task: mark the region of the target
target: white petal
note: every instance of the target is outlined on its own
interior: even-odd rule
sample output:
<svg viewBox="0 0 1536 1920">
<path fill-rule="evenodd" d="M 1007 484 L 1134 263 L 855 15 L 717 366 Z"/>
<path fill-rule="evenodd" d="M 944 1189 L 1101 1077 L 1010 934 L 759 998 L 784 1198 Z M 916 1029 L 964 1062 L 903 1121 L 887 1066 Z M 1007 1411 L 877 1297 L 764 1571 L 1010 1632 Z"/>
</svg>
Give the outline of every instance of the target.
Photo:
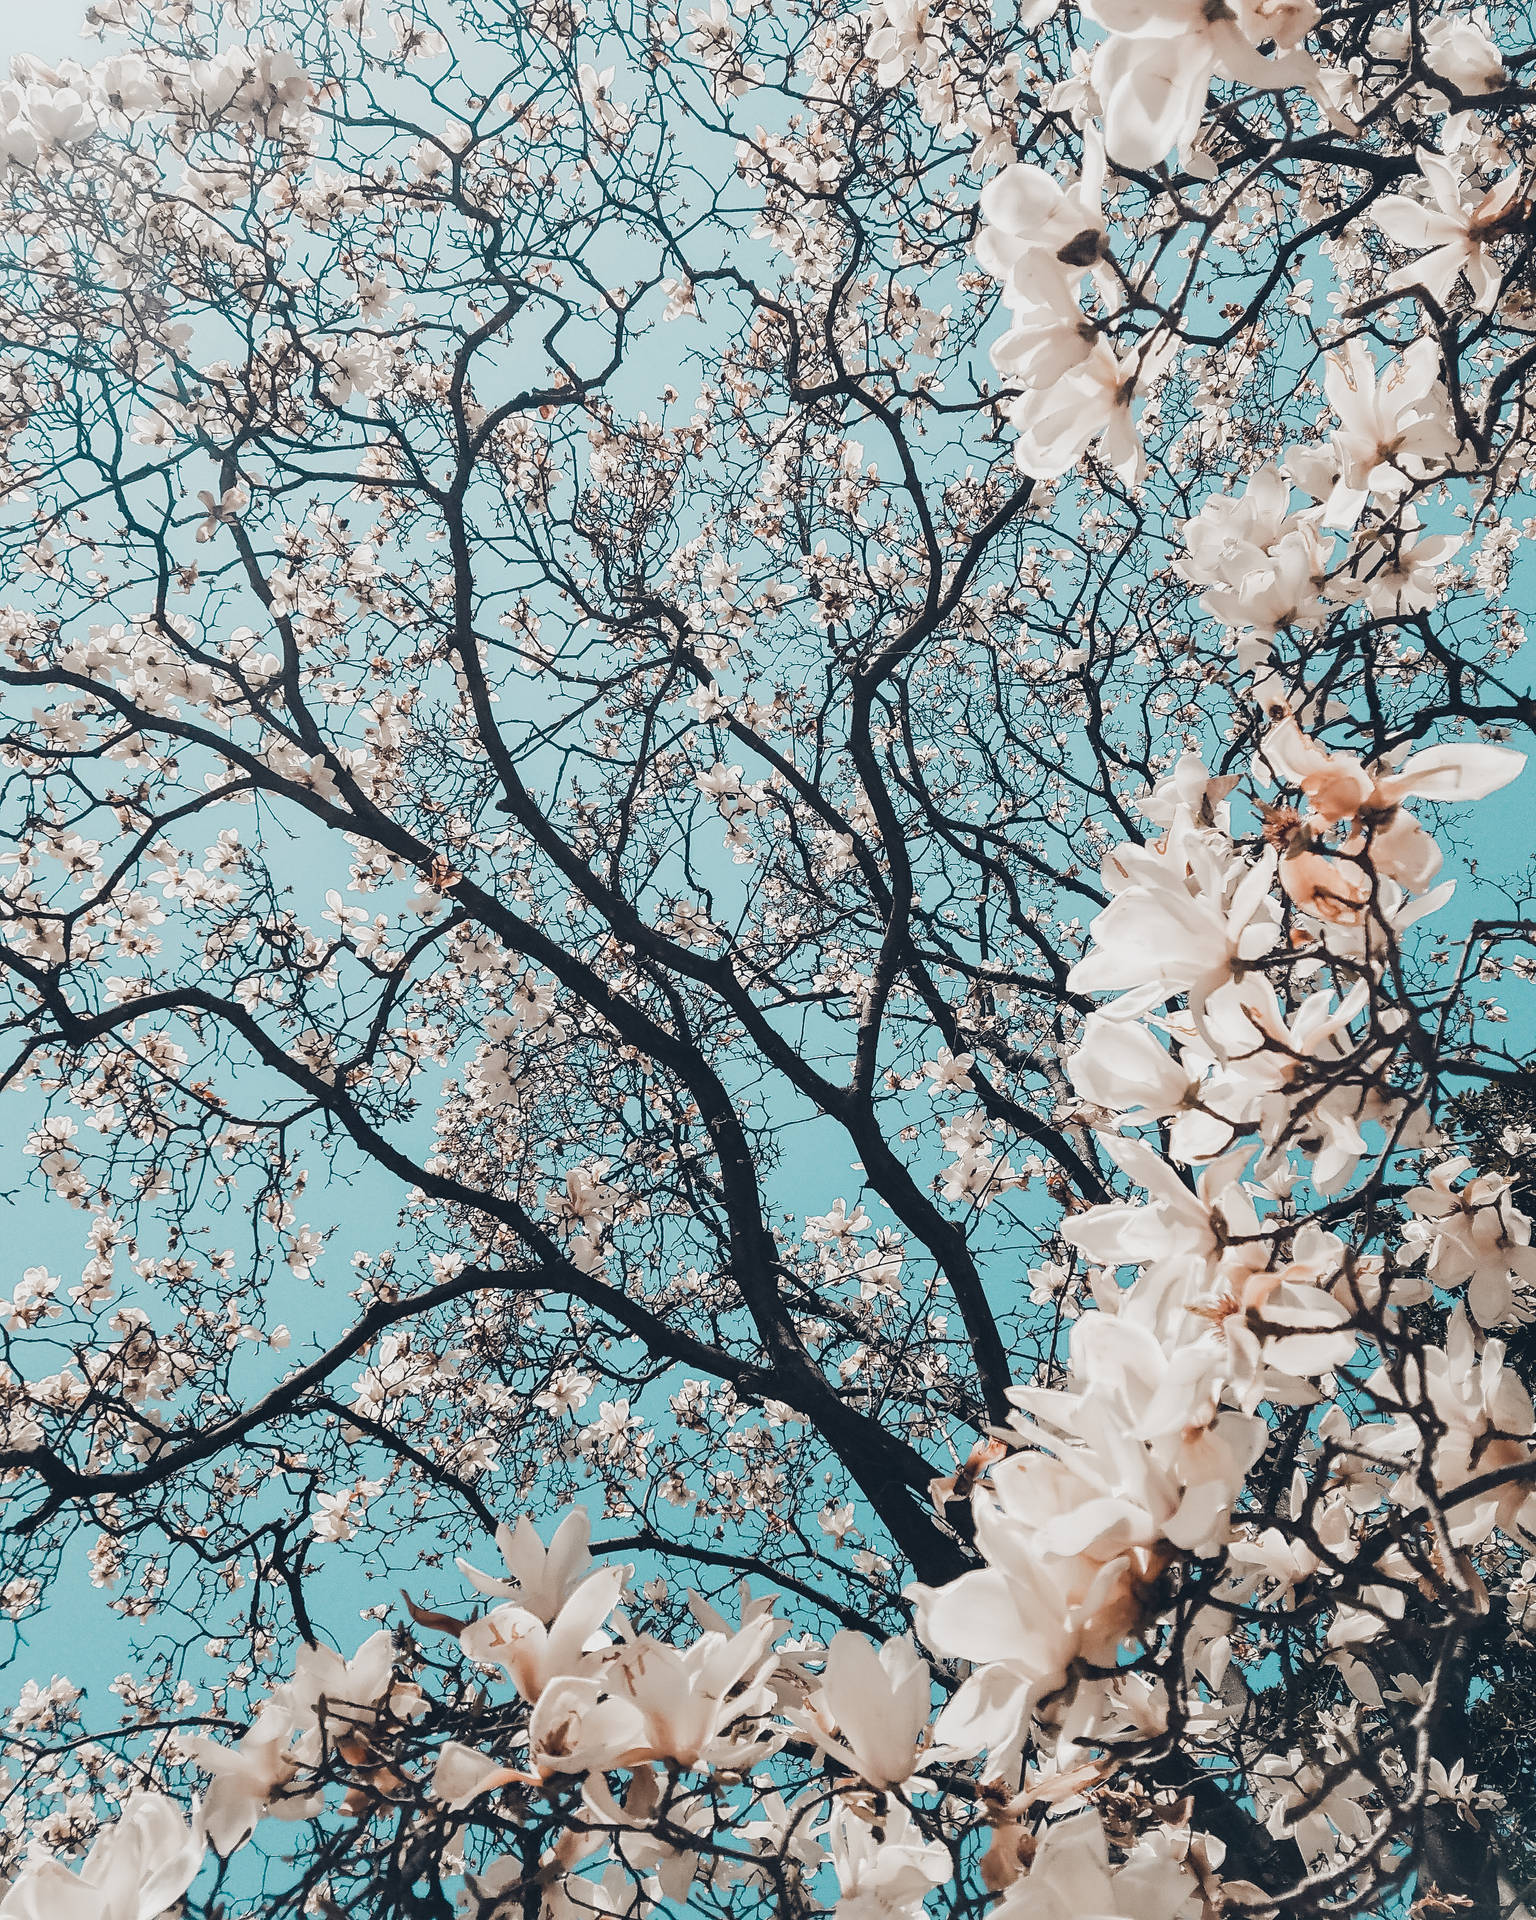
<svg viewBox="0 0 1536 1920">
<path fill-rule="evenodd" d="M 1438 745 L 1410 757 L 1399 774 L 1379 783 L 1382 792 L 1395 800 L 1411 795 L 1435 801 L 1467 801 L 1479 799 L 1512 782 L 1524 769 L 1527 756 L 1515 750 L 1488 743 Z"/>
<path fill-rule="evenodd" d="M 1166 157 L 1171 148 L 1191 141 L 1198 130 L 1215 62 L 1209 40 L 1196 34 L 1168 39 L 1113 37 L 1100 47 L 1093 70 L 1094 83 L 1104 106 L 1105 143 L 1110 156 L 1123 168 L 1150 168 Z"/>
</svg>

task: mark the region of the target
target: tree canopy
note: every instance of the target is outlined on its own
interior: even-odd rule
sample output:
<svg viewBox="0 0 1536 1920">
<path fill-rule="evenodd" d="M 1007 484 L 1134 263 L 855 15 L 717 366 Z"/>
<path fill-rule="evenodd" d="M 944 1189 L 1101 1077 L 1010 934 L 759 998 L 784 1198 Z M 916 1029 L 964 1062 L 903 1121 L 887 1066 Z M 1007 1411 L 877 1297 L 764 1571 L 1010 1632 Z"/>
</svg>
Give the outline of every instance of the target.
<svg viewBox="0 0 1536 1920">
<path fill-rule="evenodd" d="M 1516 1915 L 1536 1869 L 1536 1489 L 1530 867 L 1522 748 L 1536 714 L 1520 649 L 1536 451 L 1535 123 L 1527 10 L 1275 0 L 712 1 L 707 10 L 601 0 L 96 0 L 81 62 L 16 61 L 0 96 L 0 1105 L 20 1154 L 13 1273 L 0 1304 L 0 1602 L 18 1651 L 0 1839 L 0 1920 L 709 1914 L 876 1920 Z M 102 1616 L 134 1640 L 118 1699 L 28 1665 L 55 1622 Z"/>
</svg>

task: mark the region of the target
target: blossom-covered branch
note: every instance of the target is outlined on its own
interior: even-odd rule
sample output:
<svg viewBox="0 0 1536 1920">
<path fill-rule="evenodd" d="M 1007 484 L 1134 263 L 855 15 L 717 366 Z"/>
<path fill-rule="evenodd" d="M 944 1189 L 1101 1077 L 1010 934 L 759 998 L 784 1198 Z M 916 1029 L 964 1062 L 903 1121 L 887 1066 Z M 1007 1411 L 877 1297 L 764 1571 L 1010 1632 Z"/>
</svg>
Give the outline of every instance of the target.
<svg viewBox="0 0 1536 1920">
<path fill-rule="evenodd" d="M 5 466 L 0 1082 L 42 1204 L 0 1318 L 0 1609 L 40 1648 L 72 1567 L 134 1651 L 112 1727 L 96 1679 L 29 1678 L 12 1714 L 1 1916 L 321 1913 L 958 1915 L 1513 1914 L 1536 1871 L 1536 1774 L 1517 1734 L 1535 1685 L 1536 1453 L 1528 876 L 1499 870 L 1536 710 L 1518 664 L 1532 381 L 1530 39 L 1517 10 L 1039 3 L 1003 21 L 960 0 L 634 14 L 624 7 L 98 0 L 88 61 L 17 64 L 0 97 L 0 426 Z"/>
</svg>

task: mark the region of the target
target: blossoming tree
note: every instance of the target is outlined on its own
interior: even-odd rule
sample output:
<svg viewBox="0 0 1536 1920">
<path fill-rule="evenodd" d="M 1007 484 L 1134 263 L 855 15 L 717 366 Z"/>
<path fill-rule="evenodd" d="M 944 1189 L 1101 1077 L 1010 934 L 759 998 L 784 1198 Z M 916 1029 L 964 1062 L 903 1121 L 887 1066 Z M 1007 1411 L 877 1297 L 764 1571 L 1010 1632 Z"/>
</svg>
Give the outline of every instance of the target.
<svg viewBox="0 0 1536 1920">
<path fill-rule="evenodd" d="M 121 1702 L 25 1663 L 9 1723 L 1 1916 L 781 1914 L 864 1920 L 1519 1912 L 1536 1857 L 1528 1715 L 1536 1697 L 1536 1253 L 1522 1200 L 1536 1157 L 1520 992 L 1536 975 L 1518 842 L 1528 693 L 1518 603 L 1533 469 L 1532 36 L 1523 10 L 1272 0 L 885 0 L 639 8 L 621 0 L 96 0 L 79 63 L 17 62 L 0 98 L 1 727 L 0 1088 L 28 1172 L 0 1314 L 0 1602 L 35 1664 L 65 1592 L 135 1643 Z"/>
</svg>

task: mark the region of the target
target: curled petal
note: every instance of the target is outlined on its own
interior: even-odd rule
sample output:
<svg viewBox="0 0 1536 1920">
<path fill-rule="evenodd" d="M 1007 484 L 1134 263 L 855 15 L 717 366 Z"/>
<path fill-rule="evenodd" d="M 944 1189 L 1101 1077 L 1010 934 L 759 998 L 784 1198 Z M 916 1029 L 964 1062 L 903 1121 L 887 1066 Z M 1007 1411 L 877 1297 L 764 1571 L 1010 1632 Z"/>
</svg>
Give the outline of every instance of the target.
<svg viewBox="0 0 1536 1920">
<path fill-rule="evenodd" d="M 1116 34 L 1101 46 L 1094 64 L 1094 84 L 1103 103 L 1106 149 L 1117 164 L 1130 169 L 1147 169 L 1162 161 L 1173 147 L 1187 143 L 1197 133 L 1215 63 L 1215 53 L 1206 39 L 1136 37 Z"/>
<path fill-rule="evenodd" d="M 1279 876 L 1284 890 L 1298 907 L 1334 924 L 1359 925 L 1371 892 L 1366 876 L 1358 870 L 1347 870 L 1320 853 L 1306 850 L 1289 855 L 1280 862 Z"/>
<path fill-rule="evenodd" d="M 1488 743 L 1450 743 L 1425 750 L 1410 757 L 1399 773 L 1378 781 L 1378 793 L 1393 804 L 1411 796 L 1436 801 L 1470 801 L 1480 799 L 1515 780 L 1525 768 L 1526 756 L 1516 750 Z"/>
</svg>

